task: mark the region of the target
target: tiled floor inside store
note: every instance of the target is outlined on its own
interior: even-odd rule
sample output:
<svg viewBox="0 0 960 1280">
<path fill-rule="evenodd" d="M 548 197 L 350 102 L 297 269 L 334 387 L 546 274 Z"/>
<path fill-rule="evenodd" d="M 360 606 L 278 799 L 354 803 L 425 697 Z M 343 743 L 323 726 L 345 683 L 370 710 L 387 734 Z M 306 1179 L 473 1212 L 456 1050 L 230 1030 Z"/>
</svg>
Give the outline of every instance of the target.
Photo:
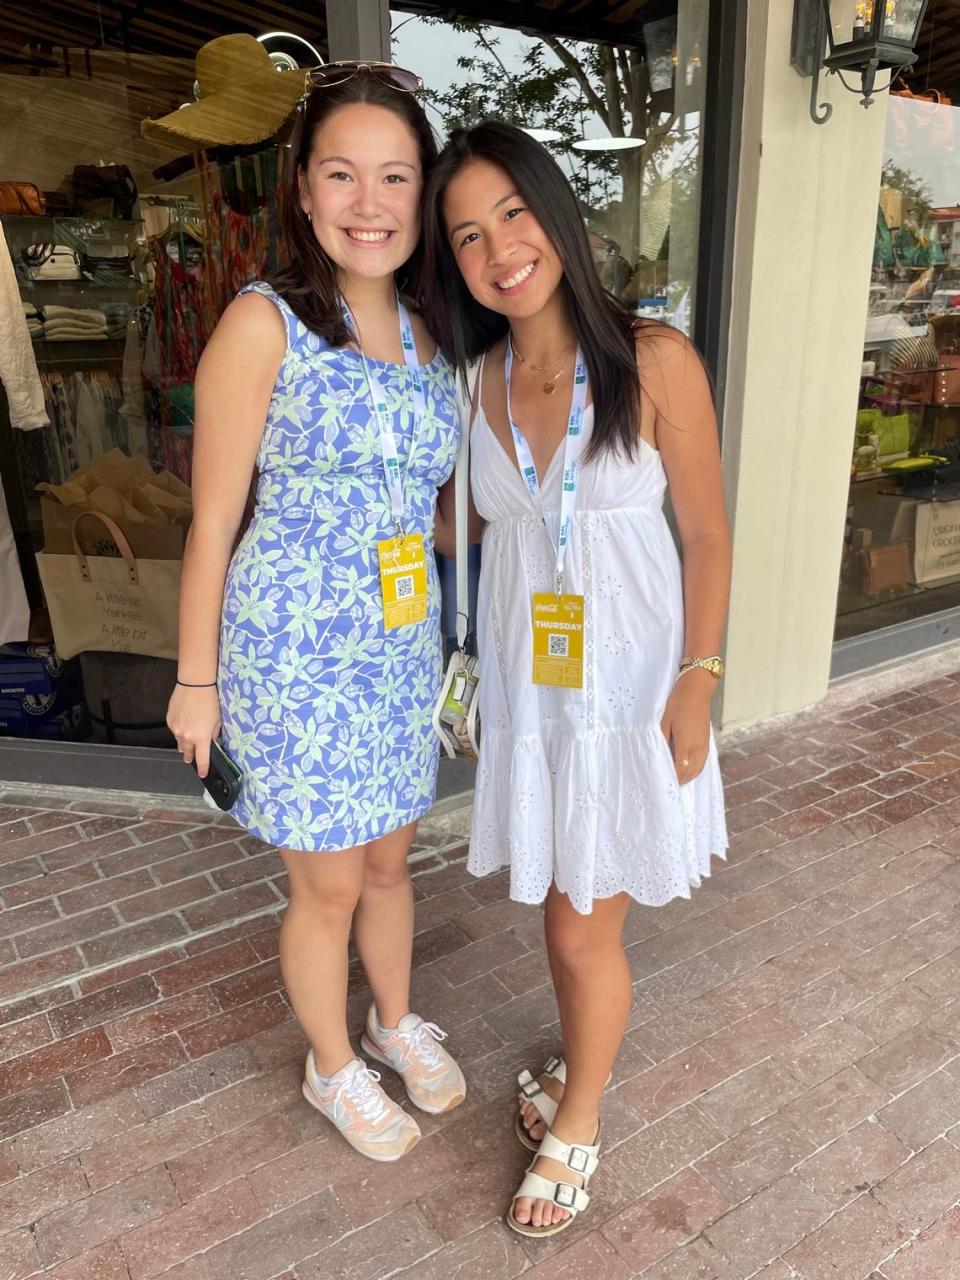
<svg viewBox="0 0 960 1280">
<path fill-rule="evenodd" d="M 210 812 L 17 788 L 0 794 L 0 1280 L 45 1274 L 64 1280 L 385 1280 L 508 1280 L 522 1274 L 547 1280 L 953 1280 L 960 1262 L 960 672 L 829 715 L 819 714 L 725 752 L 732 845 L 730 861 L 690 900 L 633 912 L 627 924 L 636 994 L 630 1030 L 606 1102 L 606 1149 L 589 1212 L 568 1232 L 547 1243 L 521 1242 L 499 1220 L 525 1164 L 511 1131 L 514 1075 L 557 1047 L 538 910 L 509 902 L 503 875 L 476 882 L 463 869 L 466 808 L 450 804 L 424 824 L 414 864 L 418 909 L 415 1006 L 446 1029 L 469 1078 L 469 1101 L 447 1118 L 420 1118 L 425 1140 L 400 1165 L 375 1167 L 353 1154 L 299 1096 L 304 1041 L 285 1001 L 275 952 L 284 885 L 274 853 Z M 359 973 L 350 1000 L 355 1027 L 367 1005 Z"/>
</svg>

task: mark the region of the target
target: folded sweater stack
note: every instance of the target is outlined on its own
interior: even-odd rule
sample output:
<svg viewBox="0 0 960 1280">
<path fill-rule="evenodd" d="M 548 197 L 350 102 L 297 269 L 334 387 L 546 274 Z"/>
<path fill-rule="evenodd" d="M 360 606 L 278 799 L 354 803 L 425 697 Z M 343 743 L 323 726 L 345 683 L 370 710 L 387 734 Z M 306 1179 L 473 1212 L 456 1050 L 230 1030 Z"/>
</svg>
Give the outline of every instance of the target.
<svg viewBox="0 0 960 1280">
<path fill-rule="evenodd" d="M 103 311 L 90 308 L 74 308 L 50 304 L 44 307 L 44 330 L 46 338 L 51 341 L 84 341 L 105 339 L 109 336 L 106 316 Z"/>
<path fill-rule="evenodd" d="M 33 303 L 22 302 L 23 311 L 31 338 L 42 338 L 44 335 L 44 327 L 41 313 Z"/>
<path fill-rule="evenodd" d="M 125 338 L 130 317 L 133 311 L 132 305 L 126 303 L 105 303 L 102 308 L 106 321 L 107 333 L 110 338 L 117 339 Z"/>
</svg>

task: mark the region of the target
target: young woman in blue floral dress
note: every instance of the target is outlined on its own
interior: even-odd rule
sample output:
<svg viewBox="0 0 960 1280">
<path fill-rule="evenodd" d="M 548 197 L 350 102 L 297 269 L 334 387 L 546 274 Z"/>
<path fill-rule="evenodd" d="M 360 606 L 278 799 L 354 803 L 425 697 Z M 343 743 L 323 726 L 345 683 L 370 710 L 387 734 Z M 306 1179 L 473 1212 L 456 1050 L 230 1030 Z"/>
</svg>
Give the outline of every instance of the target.
<svg viewBox="0 0 960 1280">
<path fill-rule="evenodd" d="M 288 994 L 310 1042 L 303 1092 L 362 1154 L 383 1162 L 400 1158 L 421 1136 L 415 1120 L 392 1102 L 350 1044 L 345 1022 L 350 927 L 374 996 L 362 1041 L 364 1053 L 400 1073 L 411 1101 L 429 1113 L 446 1111 L 464 1099 L 464 1076 L 440 1043 L 445 1034 L 409 1010 L 414 901 L 406 862 L 416 823 L 432 803 L 438 758 L 430 717 L 442 675 L 438 584 L 432 549 L 436 492 L 453 470 L 460 437 L 452 368 L 400 294 L 419 242 L 421 187 L 437 151 L 410 72 L 384 65 L 348 63 L 319 68 L 304 99 L 284 215 L 290 261 L 272 285 L 252 284 L 228 307 L 202 358 L 197 374 L 193 520 L 183 564 L 178 683 L 167 718 L 181 751 L 204 777 L 217 736 L 244 776 L 233 814 L 246 829 L 281 848 L 291 895 L 281 928 L 280 958 Z M 234 551 L 253 470 L 259 474 L 254 520 Z"/>
</svg>

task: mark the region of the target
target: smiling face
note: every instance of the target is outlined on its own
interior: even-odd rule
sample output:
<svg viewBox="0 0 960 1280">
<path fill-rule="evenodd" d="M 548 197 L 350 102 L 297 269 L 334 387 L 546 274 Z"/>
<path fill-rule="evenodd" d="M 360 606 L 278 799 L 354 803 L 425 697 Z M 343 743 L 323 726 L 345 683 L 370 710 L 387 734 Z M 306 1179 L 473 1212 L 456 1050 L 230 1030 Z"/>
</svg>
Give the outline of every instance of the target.
<svg viewBox="0 0 960 1280">
<path fill-rule="evenodd" d="M 317 128 L 307 168 L 300 172 L 300 207 L 310 217 L 314 236 L 344 277 L 355 276 L 378 278 L 391 274 L 410 258 L 419 240 L 422 173 L 417 141 L 409 126 L 391 110 L 368 103 L 354 103 L 336 110 Z"/>
<path fill-rule="evenodd" d="M 443 202 L 444 219 L 451 248 L 469 291 L 480 304 L 509 318 L 519 319 L 537 315 L 554 296 L 563 275 L 563 266 L 556 249 L 520 195 L 512 178 L 501 167 L 480 158 L 467 163 L 447 185 Z"/>
</svg>

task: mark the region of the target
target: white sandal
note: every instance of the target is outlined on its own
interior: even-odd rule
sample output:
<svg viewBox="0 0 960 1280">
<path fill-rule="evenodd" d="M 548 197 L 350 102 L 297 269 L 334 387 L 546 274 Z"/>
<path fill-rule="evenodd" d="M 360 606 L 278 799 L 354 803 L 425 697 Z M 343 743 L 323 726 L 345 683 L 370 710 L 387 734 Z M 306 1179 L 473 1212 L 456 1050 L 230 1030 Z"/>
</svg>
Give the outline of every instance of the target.
<svg viewBox="0 0 960 1280">
<path fill-rule="evenodd" d="M 549 1131 L 554 1121 L 559 1102 L 554 1100 L 541 1086 L 538 1078 L 534 1078 L 528 1069 L 524 1069 L 517 1078 L 520 1090 L 526 1100 L 530 1101 Z M 532 1137 L 524 1121 L 522 1110 L 518 1108 L 514 1125 L 516 1134 L 520 1142 L 529 1151 L 537 1153 L 540 1149 L 540 1142 Z M 540 1074 L 553 1079 L 565 1086 L 566 1082 L 566 1067 L 564 1059 L 558 1056 L 552 1056 L 547 1062 Z M 609 1086 L 612 1079 L 612 1071 L 607 1078 L 605 1088 Z"/>
<path fill-rule="evenodd" d="M 518 1076 L 518 1083 L 522 1094 L 533 1106 L 548 1129 L 553 1123 L 559 1103 L 549 1096 L 541 1086 L 539 1079 L 534 1077 L 528 1069 L 524 1069 Z M 539 1152 L 542 1144 L 531 1136 L 524 1122 L 523 1112 L 518 1108 L 515 1120 L 515 1131 L 520 1142 L 529 1152 Z M 562 1057 L 552 1056 L 545 1064 L 540 1074 L 555 1080 L 561 1084 L 566 1085 L 566 1071 L 565 1062 Z"/>
<path fill-rule="evenodd" d="M 586 1189 L 599 1164 L 600 1130 L 593 1145 L 564 1143 L 548 1131 L 539 1147 L 538 1155 L 555 1160 L 583 1178 L 583 1186 L 579 1188 L 575 1183 L 550 1179 L 534 1172 L 531 1165 L 514 1197 L 506 1217 L 507 1224 L 516 1232 L 526 1237 L 543 1238 L 561 1232 L 569 1227 L 578 1215 L 588 1207 L 590 1199 Z M 520 1224 L 515 1217 L 516 1201 L 522 1197 L 546 1200 L 567 1211 L 569 1217 L 545 1227 L 537 1227 L 530 1223 Z"/>
</svg>

